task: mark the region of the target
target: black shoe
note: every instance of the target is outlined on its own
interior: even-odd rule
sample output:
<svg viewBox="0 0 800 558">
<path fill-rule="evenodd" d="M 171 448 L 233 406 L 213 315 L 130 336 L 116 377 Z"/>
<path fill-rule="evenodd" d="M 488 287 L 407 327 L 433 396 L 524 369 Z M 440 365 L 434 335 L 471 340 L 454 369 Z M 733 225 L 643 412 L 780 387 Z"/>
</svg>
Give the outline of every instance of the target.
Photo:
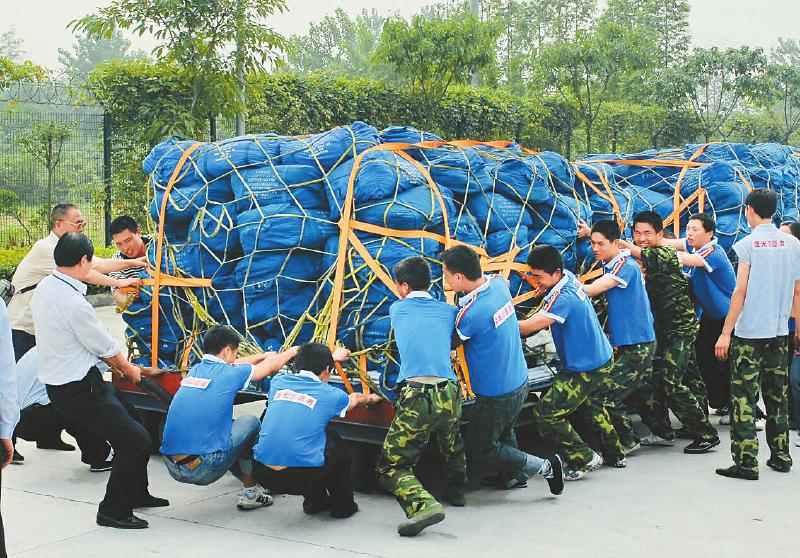
<svg viewBox="0 0 800 558">
<path fill-rule="evenodd" d="M 769 467 L 777 472 L 786 473 L 790 472 L 791 465 L 784 462 L 779 461 L 769 458 L 766 463 Z"/>
<path fill-rule="evenodd" d="M 563 464 L 560 456 L 555 455 L 547 459 L 551 467 L 552 476 L 546 478 L 551 494 L 555 495 L 559 495 L 563 492 L 564 486 L 564 481 Z"/>
<path fill-rule="evenodd" d="M 91 464 L 89 468 L 90 472 L 102 472 L 111 470 L 113 463 L 112 459 L 107 461 Z"/>
<path fill-rule="evenodd" d="M 25 458 L 14 448 L 11 463 L 14 464 L 21 464 L 23 463 Z"/>
<path fill-rule="evenodd" d="M 121 529 L 143 529 L 148 527 L 148 522 L 135 516 L 132 514 L 125 519 L 119 520 L 120 519 L 115 519 L 98 512 L 96 518 L 97 525 Z"/>
<path fill-rule="evenodd" d="M 688 454 L 699 454 L 706 453 L 716 446 L 720 444 L 720 439 L 717 437 L 711 440 L 697 440 L 686 446 L 683 451 Z"/>
<path fill-rule="evenodd" d="M 398 525 L 398 534 L 401 536 L 416 536 L 426 528 L 444 520 L 445 516 L 442 506 L 438 504 L 428 511 L 412 517 Z"/>
<path fill-rule="evenodd" d="M 481 484 L 499 489 L 506 490 L 517 488 L 523 488 L 527 487 L 527 481 L 515 478 L 509 479 L 499 474 L 481 479 Z"/>
<path fill-rule="evenodd" d="M 148 495 L 134 503 L 133 508 L 145 508 L 164 507 L 169 506 L 169 501 L 166 499 L 157 497 L 147 494 Z"/>
<path fill-rule="evenodd" d="M 681 428 L 676 430 L 675 431 L 675 437 L 679 439 L 685 439 L 694 440 L 696 436 L 686 428 Z"/>
<path fill-rule="evenodd" d="M 736 465 L 726 468 L 717 468 L 715 472 L 719 475 L 730 478 L 738 478 L 748 480 L 758 480 L 759 476 L 759 472 L 753 472 L 742 469 Z"/>
<path fill-rule="evenodd" d="M 463 488 L 456 488 L 448 487 L 445 491 L 443 497 L 446 502 L 455 507 L 464 507 L 466 504 L 465 494 Z"/>
<path fill-rule="evenodd" d="M 331 510 L 331 499 L 327 494 L 325 498 L 305 498 L 303 502 L 303 509 L 306 514 L 312 515 Z"/>
<path fill-rule="evenodd" d="M 46 450 L 67 451 L 75 451 L 75 446 L 68 444 L 59 438 L 54 440 L 43 441 L 37 442 L 37 448 Z"/>
<path fill-rule="evenodd" d="M 358 510 L 358 506 L 356 502 L 352 502 L 351 505 L 345 507 L 341 509 L 332 509 L 330 512 L 331 517 L 341 519 L 348 518 L 355 514 Z"/>
</svg>

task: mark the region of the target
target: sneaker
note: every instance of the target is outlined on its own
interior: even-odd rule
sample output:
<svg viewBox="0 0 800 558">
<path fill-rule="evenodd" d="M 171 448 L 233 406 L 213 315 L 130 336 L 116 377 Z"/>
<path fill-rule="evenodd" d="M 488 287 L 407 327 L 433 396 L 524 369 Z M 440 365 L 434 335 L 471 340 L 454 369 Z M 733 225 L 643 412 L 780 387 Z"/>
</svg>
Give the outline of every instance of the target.
<svg viewBox="0 0 800 558">
<path fill-rule="evenodd" d="M 330 511 L 331 507 L 331 498 L 326 493 L 324 498 L 320 497 L 312 498 L 308 497 L 304 498 L 303 505 L 304 514 L 313 515 L 327 511 Z"/>
<path fill-rule="evenodd" d="M 560 457 L 557 454 L 547 459 L 551 468 L 551 472 L 546 478 L 551 494 L 555 495 L 559 495 L 563 492 L 565 476 L 563 463 Z"/>
<path fill-rule="evenodd" d="M 728 406 L 723 406 L 723 407 L 715 409 L 714 414 L 718 416 L 724 416 L 729 414 L 730 410 Z"/>
<path fill-rule="evenodd" d="M 445 519 L 444 508 L 439 504 L 435 504 L 428 510 L 418 514 L 399 524 L 397 531 L 400 536 L 416 536 L 426 528 L 440 522 Z"/>
<path fill-rule="evenodd" d="M 759 476 L 759 473 L 745 470 L 740 468 L 736 465 L 726 468 L 719 468 L 715 470 L 716 474 L 730 478 L 738 478 L 748 480 L 758 480 Z"/>
<path fill-rule="evenodd" d="M 756 430 L 759 431 L 765 431 L 766 419 L 762 418 L 758 418 L 760 419 L 756 419 L 755 424 Z"/>
<path fill-rule="evenodd" d="M 113 466 L 113 461 L 109 460 L 99 463 L 91 464 L 89 468 L 90 472 L 103 472 L 111 470 Z"/>
<path fill-rule="evenodd" d="M 623 458 L 617 461 L 608 463 L 609 466 L 620 469 L 622 468 L 626 468 L 627 465 L 625 456 Z"/>
<path fill-rule="evenodd" d="M 574 469 L 568 468 L 564 470 L 564 481 L 576 481 L 581 479 L 585 476 L 585 472 L 579 469 Z"/>
<path fill-rule="evenodd" d="M 357 503 L 353 501 L 348 505 L 341 508 L 333 509 L 330 512 L 331 518 L 344 519 L 348 518 L 357 513 L 359 509 Z"/>
<path fill-rule="evenodd" d="M 716 446 L 720 444 L 720 439 L 717 437 L 711 440 L 697 440 L 686 446 L 683 451 L 687 454 L 699 454 L 706 453 Z"/>
<path fill-rule="evenodd" d="M 766 463 L 769 467 L 777 472 L 786 473 L 790 472 L 791 467 L 791 463 L 782 462 L 771 458 L 766 461 Z"/>
<path fill-rule="evenodd" d="M 643 446 L 659 446 L 670 447 L 674 445 L 675 439 L 670 439 L 664 438 L 656 434 L 652 433 L 640 439 L 640 444 Z"/>
<path fill-rule="evenodd" d="M 258 486 L 255 496 L 251 498 L 247 496 L 244 490 L 240 493 L 237 504 L 237 508 L 241 510 L 247 510 L 270 506 L 273 504 L 273 498 L 265 488 Z"/>
<path fill-rule="evenodd" d="M 11 463 L 14 464 L 21 464 L 23 463 L 25 458 L 14 448 Z"/>
<path fill-rule="evenodd" d="M 75 446 L 71 444 L 65 442 L 60 438 L 38 442 L 37 443 L 37 448 L 46 450 L 67 451 L 75 451 Z"/>
<path fill-rule="evenodd" d="M 455 507 L 464 507 L 466 504 L 465 494 L 463 488 L 452 488 L 448 487 L 445 491 L 443 497 L 449 504 Z"/>
<path fill-rule="evenodd" d="M 498 474 L 490 477 L 485 477 L 481 480 L 481 484 L 499 489 L 506 490 L 517 488 L 527 488 L 527 482 L 523 479 L 514 478 L 508 479 Z"/>
<path fill-rule="evenodd" d="M 730 425 L 730 414 L 725 414 L 720 417 L 719 421 L 719 425 Z"/>
<path fill-rule="evenodd" d="M 603 457 L 599 454 L 593 451 L 593 456 L 589 463 L 582 467 L 583 472 L 590 472 L 598 469 L 602 466 L 604 462 Z"/>
<path fill-rule="evenodd" d="M 634 442 L 633 444 L 624 448 L 624 451 L 626 456 L 631 454 L 635 452 L 641 448 L 641 444 L 638 442 Z"/>
</svg>

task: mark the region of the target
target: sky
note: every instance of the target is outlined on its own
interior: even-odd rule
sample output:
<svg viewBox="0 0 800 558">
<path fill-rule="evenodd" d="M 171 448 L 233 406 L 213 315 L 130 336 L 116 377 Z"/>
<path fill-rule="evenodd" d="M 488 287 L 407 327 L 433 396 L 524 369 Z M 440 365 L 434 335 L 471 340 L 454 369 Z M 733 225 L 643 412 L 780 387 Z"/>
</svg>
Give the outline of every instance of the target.
<svg viewBox="0 0 800 558">
<path fill-rule="evenodd" d="M 778 37 L 800 39 L 800 0 L 762 0 L 758 3 L 751 0 L 691 0 L 690 26 L 694 45 L 703 47 L 718 46 L 723 48 L 742 45 L 759 46 L 768 49 L 778 44 Z M 58 67 L 58 48 L 69 48 L 74 39 L 66 27 L 69 21 L 92 12 L 99 6 L 109 4 L 111 0 L 1 0 L 3 9 L 3 17 L 0 21 L 0 34 L 13 26 L 23 41 L 25 57 L 39 64 L 54 68 Z M 288 0 L 289 12 L 274 17 L 272 23 L 276 30 L 286 35 L 305 33 L 310 24 L 333 12 L 338 5 L 353 15 L 364 8 L 375 8 L 382 13 L 397 13 L 408 15 L 418 12 L 422 7 L 436 2 L 429 0 Z M 146 39 L 134 38 L 133 48 L 149 51 L 154 44 Z"/>
</svg>

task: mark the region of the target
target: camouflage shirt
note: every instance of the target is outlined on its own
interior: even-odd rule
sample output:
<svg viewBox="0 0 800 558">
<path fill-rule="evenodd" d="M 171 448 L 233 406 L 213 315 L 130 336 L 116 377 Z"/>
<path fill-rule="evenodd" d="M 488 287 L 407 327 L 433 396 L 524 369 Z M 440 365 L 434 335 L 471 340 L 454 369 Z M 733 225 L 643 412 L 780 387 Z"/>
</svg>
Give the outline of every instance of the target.
<svg viewBox="0 0 800 558">
<path fill-rule="evenodd" d="M 645 281 L 645 285 L 654 319 L 655 330 L 662 335 L 668 335 L 672 333 L 691 333 L 697 330 L 697 320 L 693 304 L 689 295 L 688 280 L 682 271 L 675 249 L 665 246 L 651 248 L 644 248 L 641 253 L 641 260 Z"/>
</svg>

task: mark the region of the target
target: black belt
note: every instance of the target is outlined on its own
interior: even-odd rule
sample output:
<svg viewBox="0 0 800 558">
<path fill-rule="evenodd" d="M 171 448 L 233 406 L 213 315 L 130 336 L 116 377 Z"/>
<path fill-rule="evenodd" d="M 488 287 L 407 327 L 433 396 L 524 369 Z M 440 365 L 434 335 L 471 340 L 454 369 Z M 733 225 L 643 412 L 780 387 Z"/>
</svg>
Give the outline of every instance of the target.
<svg viewBox="0 0 800 558">
<path fill-rule="evenodd" d="M 438 389 L 444 387 L 452 381 L 444 379 L 444 380 L 434 383 L 427 383 L 411 381 L 407 381 L 403 382 L 404 386 L 410 387 L 416 389 Z"/>
</svg>

